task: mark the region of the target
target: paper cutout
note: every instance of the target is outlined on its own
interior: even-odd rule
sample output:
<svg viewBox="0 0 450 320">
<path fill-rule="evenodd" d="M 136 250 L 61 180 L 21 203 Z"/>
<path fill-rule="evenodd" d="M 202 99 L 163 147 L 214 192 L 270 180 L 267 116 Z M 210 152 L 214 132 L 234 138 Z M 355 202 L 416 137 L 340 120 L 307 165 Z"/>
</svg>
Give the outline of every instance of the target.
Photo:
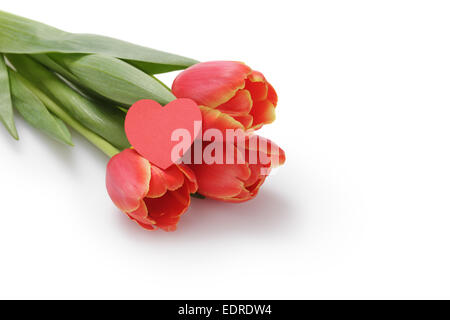
<svg viewBox="0 0 450 320">
<path fill-rule="evenodd" d="M 196 132 L 195 127 L 195 122 L 201 125 L 202 115 L 197 105 L 192 99 L 176 99 L 163 107 L 156 101 L 143 99 L 137 102 L 129 109 L 125 121 L 125 131 L 130 143 L 136 150 L 140 154 L 152 163 L 162 169 L 166 169 L 181 158 L 182 154 L 177 155 L 174 160 L 172 153 L 173 148 L 180 143 L 178 140 L 173 141 L 172 135 L 177 129 L 181 129 L 190 135 L 190 146 L 200 132 Z"/>
</svg>

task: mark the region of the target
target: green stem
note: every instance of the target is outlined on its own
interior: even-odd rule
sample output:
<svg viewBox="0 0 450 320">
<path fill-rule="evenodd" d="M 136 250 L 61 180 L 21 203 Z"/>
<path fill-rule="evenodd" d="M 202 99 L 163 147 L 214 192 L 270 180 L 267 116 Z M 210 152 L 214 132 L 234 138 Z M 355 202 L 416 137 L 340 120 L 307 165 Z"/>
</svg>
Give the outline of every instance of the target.
<svg viewBox="0 0 450 320">
<path fill-rule="evenodd" d="M 25 78 L 19 75 L 21 79 L 34 94 L 47 106 L 49 110 L 70 126 L 103 152 L 109 157 L 111 157 L 121 152 L 115 147 L 101 137 L 91 131 L 85 127 L 73 118 L 44 93 L 37 88 Z"/>
</svg>

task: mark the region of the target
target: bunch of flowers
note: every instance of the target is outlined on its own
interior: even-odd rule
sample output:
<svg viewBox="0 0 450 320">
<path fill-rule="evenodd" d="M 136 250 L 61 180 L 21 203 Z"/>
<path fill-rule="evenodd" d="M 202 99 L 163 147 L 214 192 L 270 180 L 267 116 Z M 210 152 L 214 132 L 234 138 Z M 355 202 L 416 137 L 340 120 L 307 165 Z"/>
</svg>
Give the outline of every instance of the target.
<svg viewBox="0 0 450 320">
<path fill-rule="evenodd" d="M 176 55 L 143 47 L 119 40 L 97 35 L 68 33 L 40 23 L 0 11 L 0 120 L 14 138 L 19 139 L 14 122 L 13 109 L 17 110 L 27 122 L 63 143 L 73 146 L 69 126 L 87 139 L 110 157 L 106 172 L 106 186 L 111 199 L 118 208 L 145 229 L 176 230 L 180 217 L 188 210 L 192 196 L 230 202 L 243 202 L 255 198 L 260 188 L 273 168 L 284 163 L 286 154 L 276 144 L 255 134 L 254 131 L 274 121 L 278 95 L 263 74 L 240 62 L 226 61 L 200 62 Z M 166 168 L 153 162 L 130 143 L 125 127 L 130 108 L 142 99 L 155 101 L 164 106 L 176 100 L 190 99 L 201 112 L 201 131 L 193 143 L 180 154 L 182 158 Z M 154 75 L 183 69 L 173 82 L 171 90 Z M 195 160 L 200 153 L 200 161 Z"/>
</svg>

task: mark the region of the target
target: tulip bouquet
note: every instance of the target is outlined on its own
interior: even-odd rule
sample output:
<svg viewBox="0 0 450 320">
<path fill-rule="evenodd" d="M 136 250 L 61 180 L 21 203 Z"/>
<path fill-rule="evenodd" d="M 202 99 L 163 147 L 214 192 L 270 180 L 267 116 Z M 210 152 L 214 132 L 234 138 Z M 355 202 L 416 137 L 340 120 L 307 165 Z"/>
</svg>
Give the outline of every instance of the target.
<svg viewBox="0 0 450 320">
<path fill-rule="evenodd" d="M 71 127 L 110 157 L 106 172 L 106 186 L 111 199 L 118 208 L 141 226 L 149 230 L 158 229 L 174 232 L 181 217 L 189 207 L 192 196 L 231 202 L 243 202 L 254 198 L 273 167 L 284 164 L 285 154 L 275 143 L 256 135 L 254 131 L 274 121 L 278 94 L 261 73 L 253 70 L 243 63 L 230 61 L 200 62 L 180 56 L 143 47 L 119 40 L 97 35 L 68 33 L 41 23 L 0 11 L 0 120 L 16 140 L 18 135 L 14 122 L 14 109 L 31 125 L 63 143 L 72 146 Z M 161 148 L 150 148 L 167 124 L 183 120 L 197 112 L 200 118 L 200 129 L 196 128 L 196 134 L 169 165 L 163 165 L 150 156 L 165 157 Z M 157 123 L 145 120 L 153 115 L 146 106 L 151 105 L 171 107 L 173 113 Z M 183 69 L 173 82 L 171 90 L 154 75 Z M 191 113 L 182 112 L 183 107 L 194 107 Z M 132 119 L 131 112 L 134 119 L 142 118 L 138 127 Z M 146 127 L 145 123 L 152 123 L 151 129 Z M 133 142 L 139 136 L 139 146 Z"/>
</svg>

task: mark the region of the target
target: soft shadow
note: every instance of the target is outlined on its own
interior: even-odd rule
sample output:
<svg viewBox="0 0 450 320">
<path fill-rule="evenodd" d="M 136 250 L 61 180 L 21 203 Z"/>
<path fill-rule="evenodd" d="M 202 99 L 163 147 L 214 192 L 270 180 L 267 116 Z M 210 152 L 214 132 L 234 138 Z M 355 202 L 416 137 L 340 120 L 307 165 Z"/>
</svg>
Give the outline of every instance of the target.
<svg viewBox="0 0 450 320">
<path fill-rule="evenodd" d="M 67 145 L 52 138 L 41 131 L 31 126 L 20 117 L 16 117 L 15 122 L 19 135 L 19 139 L 18 141 L 11 137 L 6 129 L 1 130 L 0 139 L 6 144 L 8 149 L 19 154 L 21 154 L 26 145 L 25 140 L 30 138 L 31 135 L 34 143 L 38 143 L 40 148 L 45 149 L 49 149 L 50 153 L 59 158 L 65 163 L 71 165 L 73 157 L 72 155 L 73 147 Z"/>
<path fill-rule="evenodd" d="M 73 154 L 74 150 L 74 146 L 70 146 L 56 140 L 50 137 L 44 133 L 32 127 L 34 137 L 37 136 L 39 141 L 41 142 L 40 145 L 43 149 L 48 149 L 50 154 L 61 160 L 65 165 L 70 166 L 74 166 L 74 158 Z"/>
<path fill-rule="evenodd" d="M 75 152 L 80 152 L 82 151 L 88 153 L 91 158 L 90 161 L 94 161 L 104 165 L 105 169 L 109 158 L 101 151 L 77 132 L 71 129 L 73 146 L 66 145 L 33 128 L 35 130 L 34 134 L 39 136 L 43 148 L 49 149 L 50 153 L 59 158 L 74 172 L 77 170 L 82 170 L 86 163 L 77 162 Z"/>
<path fill-rule="evenodd" d="M 147 239 L 153 241 L 174 242 L 196 239 L 204 241 L 214 239 L 232 237 L 262 237 L 267 238 L 274 237 L 296 231 L 295 224 L 299 221 L 298 210 L 293 209 L 294 203 L 283 193 L 275 192 L 271 190 L 263 189 L 255 199 L 244 203 L 228 203 L 206 199 L 199 199 L 193 198 L 190 209 L 182 218 L 178 225 L 178 231 L 169 233 L 159 230 L 150 232 L 140 228 L 128 218 L 124 216 L 117 219 L 127 236 L 140 241 Z"/>
<path fill-rule="evenodd" d="M 86 153 L 90 155 L 88 160 L 90 164 L 97 164 L 101 167 L 105 168 L 109 158 L 93 145 L 78 133 L 71 129 L 72 139 L 74 146 L 70 146 L 54 139 L 43 132 L 27 124 L 21 117 L 17 117 L 16 122 L 17 129 L 19 133 L 20 140 L 17 141 L 9 135 L 6 129 L 0 131 L 0 141 L 4 147 L 8 152 L 12 152 L 21 157 L 26 151 L 31 142 L 37 148 L 48 151 L 49 155 L 62 163 L 67 169 L 67 173 L 75 178 L 82 174 L 86 166 L 86 160 L 82 160 L 82 155 L 80 158 L 80 153 Z"/>
<path fill-rule="evenodd" d="M 263 188 L 258 196 L 253 200 L 243 203 L 228 203 L 216 201 L 208 199 L 193 199 L 190 210 L 180 223 L 180 233 L 196 233 L 200 231 L 205 232 L 209 236 L 221 234 L 259 234 L 276 233 L 286 229 L 290 225 L 289 216 L 291 205 L 288 200 L 283 194 L 274 192 Z"/>
<path fill-rule="evenodd" d="M 8 150 L 12 150 L 15 152 L 20 152 L 21 149 L 19 141 L 15 140 L 9 133 L 2 123 L 0 123 L 0 134 L 1 146 L 5 145 Z M 16 123 L 17 131 L 20 131 L 20 128 L 18 125 L 17 120 Z M 19 133 L 19 139 L 20 137 L 20 132 Z"/>
</svg>

